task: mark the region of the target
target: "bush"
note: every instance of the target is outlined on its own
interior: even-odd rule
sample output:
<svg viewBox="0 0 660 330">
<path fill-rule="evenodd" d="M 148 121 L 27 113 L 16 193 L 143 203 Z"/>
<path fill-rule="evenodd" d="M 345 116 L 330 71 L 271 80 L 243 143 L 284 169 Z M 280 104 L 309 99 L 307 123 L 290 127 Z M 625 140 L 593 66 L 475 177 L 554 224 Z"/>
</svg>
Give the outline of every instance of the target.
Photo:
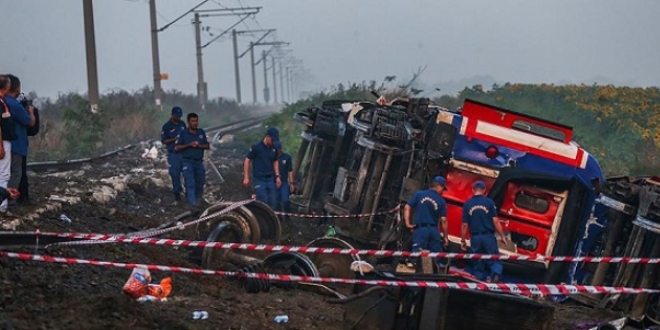
<svg viewBox="0 0 660 330">
<path fill-rule="evenodd" d="M 210 100 L 204 110 L 200 109 L 196 96 L 184 94 L 178 91 L 168 91 L 164 93 L 162 111 L 153 104 L 153 91 L 147 87 L 132 93 L 122 90 L 114 90 L 101 96 L 98 113 L 92 114 L 85 98 L 77 93 L 60 94 L 54 101 L 49 99 L 44 100 L 40 108 L 41 129 L 38 135 L 30 138 L 30 148 L 29 161 L 60 160 L 95 156 L 133 143 L 150 139 L 159 139 L 161 126 L 170 118 L 170 108 L 175 105 L 181 106 L 185 113 L 195 112 L 199 113 L 201 126 L 206 127 L 219 125 L 256 115 L 274 111 L 273 107 L 239 105 L 230 100 L 220 99 Z"/>
</svg>

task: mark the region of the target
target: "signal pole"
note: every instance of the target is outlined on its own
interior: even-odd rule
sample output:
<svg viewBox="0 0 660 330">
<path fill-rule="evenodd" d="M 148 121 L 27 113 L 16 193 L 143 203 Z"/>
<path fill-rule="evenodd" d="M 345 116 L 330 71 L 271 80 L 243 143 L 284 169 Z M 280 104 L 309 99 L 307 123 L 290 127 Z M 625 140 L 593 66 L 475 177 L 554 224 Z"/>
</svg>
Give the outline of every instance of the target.
<svg viewBox="0 0 660 330">
<path fill-rule="evenodd" d="M 195 6 L 178 17 L 161 28 L 157 28 L 157 22 L 155 0 L 149 0 L 151 34 L 153 75 L 154 83 L 154 94 L 156 106 L 161 106 L 162 111 L 161 99 L 162 97 L 162 89 L 161 82 L 164 78 L 160 71 L 159 51 L 158 34 L 177 22 L 184 17 L 210 0 L 205 0 Z"/>
<path fill-rule="evenodd" d="M 233 47 L 235 76 L 236 92 L 236 99 L 238 104 L 242 104 L 241 95 L 240 77 L 239 66 L 238 48 L 237 43 L 237 32 L 234 28 L 232 31 Z"/>
<path fill-rule="evenodd" d="M 162 111 L 161 100 L 162 94 L 159 55 L 158 36 L 155 0 L 149 0 L 150 17 L 151 37 L 152 59 L 153 70 L 154 90 L 154 94 L 155 102 L 156 106 L 161 107 Z"/>
<path fill-rule="evenodd" d="M 280 84 L 281 96 L 282 102 L 286 102 L 285 97 L 284 91 L 285 87 L 284 88 L 283 71 L 282 63 L 280 60 L 279 65 L 280 80 Z"/>
<path fill-rule="evenodd" d="M 196 13 L 202 13 L 199 17 L 228 16 L 242 16 L 238 21 L 218 35 L 216 36 L 205 44 L 201 46 L 200 52 L 201 54 L 201 49 L 205 48 L 223 36 L 231 31 L 232 35 L 234 51 L 234 56 L 235 74 L 237 81 L 237 103 L 241 104 L 240 85 L 240 81 L 238 69 L 237 44 L 237 32 L 234 28 L 249 17 L 257 14 L 262 7 L 243 7 L 239 8 L 233 8 L 213 9 L 196 11 Z M 205 94 L 207 91 L 205 82 L 205 84 Z"/>
<path fill-rule="evenodd" d="M 290 71 L 289 67 L 286 67 L 286 71 L 287 87 L 287 98 L 288 98 L 290 102 L 292 102 L 291 91 L 291 84 Z"/>
<path fill-rule="evenodd" d="M 204 110 L 207 99 L 205 91 L 206 91 L 203 73 L 202 53 L 201 48 L 201 33 L 200 24 L 199 13 L 195 13 L 193 22 L 195 26 L 196 55 L 197 61 L 197 74 L 198 78 L 197 87 L 197 92 L 200 105 Z"/>
<path fill-rule="evenodd" d="M 256 104 L 257 102 L 256 81 L 254 54 L 254 43 L 250 41 L 250 57 L 252 81 L 253 99 L 253 103 Z"/>
<path fill-rule="evenodd" d="M 264 71 L 264 100 L 267 105 L 269 101 L 269 91 L 268 84 L 267 69 L 267 65 L 266 52 L 264 49 L 262 52 L 262 59 Z"/>
<path fill-rule="evenodd" d="M 273 83 L 273 88 L 274 104 L 277 104 L 278 102 L 277 94 L 276 75 L 276 66 L 275 57 L 273 56 L 271 56 L 272 62 L 272 66 L 271 64 L 272 69 Z"/>
<path fill-rule="evenodd" d="M 96 56 L 94 24 L 92 0 L 83 0 L 84 25 L 86 49 L 87 72 L 88 88 L 88 97 L 90 104 L 90 109 L 92 113 L 97 113 L 98 109 L 99 95 L 98 77 Z"/>
<path fill-rule="evenodd" d="M 267 77 L 267 55 L 275 48 L 271 48 L 268 52 L 262 52 L 262 57 L 258 62 L 252 64 L 253 69 L 263 61 L 264 67 L 264 82 L 265 86 L 264 91 L 264 99 L 267 104 L 269 100 L 269 93 Z M 257 46 L 268 46 L 268 45 L 272 46 L 289 45 L 289 43 L 280 41 L 272 42 L 259 42 L 264 38 L 262 38 L 255 43 L 251 43 L 251 49 Z M 253 92 L 256 96 L 256 84 L 253 79 Z M 256 97 L 255 102 L 256 104 Z"/>
</svg>

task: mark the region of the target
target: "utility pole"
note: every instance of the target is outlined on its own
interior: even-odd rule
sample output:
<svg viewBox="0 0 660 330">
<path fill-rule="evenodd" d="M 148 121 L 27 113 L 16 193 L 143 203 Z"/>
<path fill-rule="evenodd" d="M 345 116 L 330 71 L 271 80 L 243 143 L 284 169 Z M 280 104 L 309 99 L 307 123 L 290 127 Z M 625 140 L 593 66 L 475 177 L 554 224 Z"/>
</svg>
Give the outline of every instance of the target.
<svg viewBox="0 0 660 330">
<path fill-rule="evenodd" d="M 252 81 L 253 99 L 253 104 L 257 104 L 256 80 L 254 56 L 254 43 L 250 41 L 250 57 Z"/>
<path fill-rule="evenodd" d="M 279 65 L 280 80 L 280 84 L 281 96 L 282 102 L 285 102 L 285 96 L 284 92 L 285 86 L 284 88 L 284 83 L 283 76 L 284 78 L 282 63 L 280 60 Z"/>
<path fill-rule="evenodd" d="M 258 30 L 252 30 L 236 31 L 236 34 L 252 33 L 257 32 L 266 32 L 255 42 L 250 42 L 249 48 L 241 54 L 235 57 L 235 69 L 237 85 L 238 86 L 240 85 L 240 82 L 238 66 L 238 59 L 242 58 L 249 51 L 251 60 L 250 62 L 252 81 L 253 103 L 257 103 L 256 81 L 256 77 L 254 55 L 254 46 L 263 44 L 259 43 L 271 33 L 275 31 L 275 29 L 262 29 Z M 237 47 L 235 42 L 235 55 L 237 52 Z M 240 87 L 237 86 L 237 91 L 240 91 Z"/>
<path fill-rule="evenodd" d="M 209 1 L 210 0 L 205 0 L 198 4 L 194 7 L 159 29 L 157 27 L 157 22 L 155 0 L 149 0 L 150 12 L 151 37 L 153 74 L 154 84 L 154 96 L 156 105 L 162 107 L 161 101 L 162 95 L 162 90 L 161 81 L 166 78 L 161 74 L 160 70 L 159 51 L 158 34 L 177 22 L 188 14 L 192 12 L 197 8 Z"/>
<path fill-rule="evenodd" d="M 291 88 L 292 100 L 295 102 L 297 100 L 296 93 L 295 76 L 295 72 L 293 70 L 290 72 L 291 76 Z"/>
<path fill-rule="evenodd" d="M 267 105 L 269 101 L 269 93 L 267 71 L 267 67 L 266 52 L 264 49 L 262 52 L 262 59 L 264 71 L 264 100 Z"/>
<path fill-rule="evenodd" d="M 272 62 L 272 68 L 273 84 L 273 88 L 274 104 L 277 104 L 278 102 L 277 94 L 276 75 L 276 66 L 275 57 L 273 56 L 271 56 Z"/>
<path fill-rule="evenodd" d="M 95 41 L 93 11 L 92 0 L 83 0 L 84 24 L 86 51 L 87 70 L 88 90 L 88 97 L 90 105 L 90 109 L 92 113 L 98 112 L 99 93 Z"/>
<path fill-rule="evenodd" d="M 286 67 L 286 71 L 287 89 L 287 97 L 290 103 L 291 102 L 292 102 L 291 92 L 290 75 L 290 71 L 289 67 Z"/>
<path fill-rule="evenodd" d="M 155 104 L 162 109 L 161 102 L 162 93 L 161 82 L 161 78 L 159 57 L 158 34 L 157 26 L 156 7 L 155 0 L 149 0 L 150 17 L 151 37 L 152 58 L 153 72 L 154 88 L 154 92 Z"/>
<path fill-rule="evenodd" d="M 255 43 L 250 44 L 252 49 L 256 46 L 269 46 L 267 45 L 274 46 L 267 52 L 263 52 L 260 60 L 252 64 L 255 68 L 259 63 L 264 62 L 264 86 L 265 84 L 264 92 L 265 102 L 268 103 L 269 99 L 269 93 L 267 77 L 267 55 L 273 50 L 275 46 L 285 45 L 289 45 L 289 43 L 280 41 L 272 42 L 260 42 L 263 38 Z M 254 91 L 256 94 L 256 85 Z"/>
<path fill-rule="evenodd" d="M 233 31 L 232 29 L 233 47 L 235 76 L 236 92 L 236 99 L 238 104 L 242 104 L 241 95 L 240 77 L 239 66 L 238 48 L 237 43 L 237 31 L 234 29 Z"/>
<path fill-rule="evenodd" d="M 242 18 L 218 35 L 216 36 L 205 44 L 200 47 L 205 48 L 226 34 L 231 31 L 232 35 L 234 51 L 234 56 L 235 74 L 237 81 L 237 103 L 241 104 L 240 85 L 237 50 L 237 32 L 234 28 L 249 17 L 257 14 L 262 7 L 243 7 L 239 8 L 226 8 L 222 9 L 200 10 L 195 13 L 204 13 L 199 17 L 226 16 L 242 16 Z M 204 14 L 208 12 L 223 12 L 221 13 L 216 13 Z"/>
<path fill-rule="evenodd" d="M 195 26 L 196 53 L 197 61 L 197 74 L 198 78 L 197 87 L 197 92 L 200 105 L 204 109 L 207 98 L 205 84 L 203 74 L 202 52 L 201 49 L 201 33 L 200 24 L 199 13 L 195 13 L 193 22 Z"/>
</svg>

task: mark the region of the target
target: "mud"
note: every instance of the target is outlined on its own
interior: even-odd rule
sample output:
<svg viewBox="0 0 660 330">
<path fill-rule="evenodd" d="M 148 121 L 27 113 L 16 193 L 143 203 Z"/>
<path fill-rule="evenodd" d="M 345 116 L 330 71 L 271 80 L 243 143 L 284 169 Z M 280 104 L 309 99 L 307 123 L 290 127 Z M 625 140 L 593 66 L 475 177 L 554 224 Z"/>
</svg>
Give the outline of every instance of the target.
<svg viewBox="0 0 660 330">
<path fill-rule="evenodd" d="M 160 272 L 151 272 L 155 283 L 167 275 L 173 277 L 173 290 L 167 302 L 138 303 L 120 292 L 131 271 L 126 269 L 79 265 L 64 265 L 0 259 L 0 329 L 112 329 L 119 328 L 142 329 L 343 329 L 349 327 L 342 322 L 343 308 L 325 302 L 322 295 L 301 290 L 290 291 L 274 288 L 265 293 L 247 294 L 236 281 L 219 277 Z M 185 205 L 174 204 L 164 161 L 139 158 L 143 150 L 137 148 L 124 152 L 104 162 L 91 164 L 67 173 L 30 173 L 32 203 L 20 205 L 0 217 L 2 229 L 112 233 L 125 233 L 154 227 L 172 221 L 176 215 L 186 211 Z M 38 252 L 52 255 L 113 261 L 196 267 L 188 258 L 188 251 L 171 247 L 103 244 L 104 245 L 50 248 L 46 251 L 42 247 L 25 247 L 22 252 L 31 253 Z M 221 183 L 214 171 L 208 166 L 206 200 L 209 204 L 219 200 L 240 200 L 250 197 L 252 192 L 242 186 L 242 156 L 246 145 L 231 143 L 214 152 L 213 158 L 225 181 Z M 560 306 L 557 310 L 554 329 L 572 329 L 574 324 L 615 319 L 619 315 L 582 308 Z M 284 223 L 283 244 L 304 244 L 323 234 L 325 228 L 317 226 L 317 220 L 295 219 Z M 205 320 L 192 320 L 192 312 L 205 309 L 210 316 Z M 289 323 L 277 325 L 273 320 L 276 315 L 289 315 Z M 167 237 L 189 239 L 185 232 L 174 232 Z M 73 221 L 69 225 L 58 218 L 64 213 Z"/>
</svg>

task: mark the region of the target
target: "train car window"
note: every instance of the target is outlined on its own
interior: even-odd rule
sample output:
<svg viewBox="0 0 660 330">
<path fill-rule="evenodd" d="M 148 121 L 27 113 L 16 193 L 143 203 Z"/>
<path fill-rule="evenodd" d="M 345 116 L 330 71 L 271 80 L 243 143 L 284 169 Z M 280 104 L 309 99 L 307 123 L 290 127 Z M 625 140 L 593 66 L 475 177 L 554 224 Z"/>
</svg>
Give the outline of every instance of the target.
<svg viewBox="0 0 660 330">
<path fill-rule="evenodd" d="M 538 239 L 532 236 L 512 232 L 511 235 L 511 240 L 519 247 L 529 251 L 535 251 L 538 247 Z"/>
<path fill-rule="evenodd" d="M 521 190 L 516 196 L 514 202 L 516 206 L 536 213 L 543 214 L 547 212 L 549 208 L 549 203 L 546 199 L 528 194 Z"/>
</svg>

